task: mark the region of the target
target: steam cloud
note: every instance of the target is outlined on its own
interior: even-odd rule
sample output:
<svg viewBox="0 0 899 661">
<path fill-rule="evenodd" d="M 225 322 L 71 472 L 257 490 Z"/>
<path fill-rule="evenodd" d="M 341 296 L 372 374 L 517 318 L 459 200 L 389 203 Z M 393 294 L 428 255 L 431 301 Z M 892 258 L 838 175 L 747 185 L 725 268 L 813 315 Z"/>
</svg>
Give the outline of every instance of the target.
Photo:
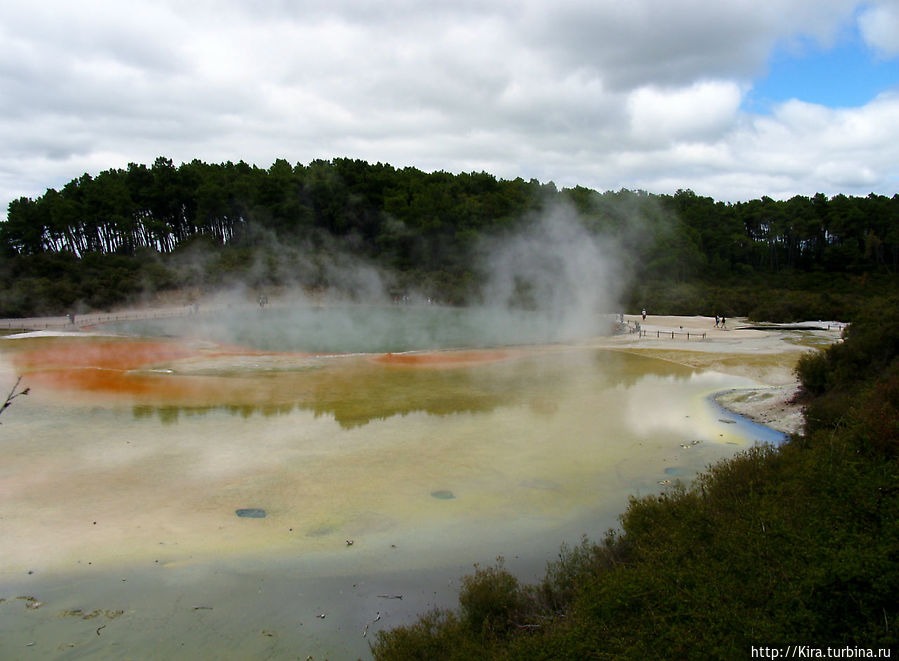
<svg viewBox="0 0 899 661">
<path fill-rule="evenodd" d="M 520 308 L 532 310 L 550 320 L 553 326 L 552 340 L 564 340 L 596 334 L 598 329 L 598 314 L 613 312 L 617 307 L 621 284 L 620 251 L 611 240 L 598 238 L 586 229 L 575 211 L 568 206 L 558 205 L 529 223 L 524 231 L 491 242 L 486 246 L 485 255 L 488 265 L 484 301 L 488 308 L 508 310 Z"/>
<path fill-rule="evenodd" d="M 585 227 L 583 218 L 570 206 L 557 204 L 516 224 L 514 230 L 482 240 L 476 250 L 476 270 L 480 276 L 480 302 L 463 310 L 428 304 L 432 292 L 412 290 L 400 276 L 359 257 L 325 238 L 323 245 L 281 244 L 274 235 L 257 237 L 258 250 L 243 282 L 224 287 L 203 301 L 203 316 L 126 325 L 125 331 L 150 334 L 199 335 L 222 342 L 234 342 L 268 350 L 295 350 L 323 352 L 395 351 L 440 348 L 564 342 L 604 334 L 609 328 L 602 315 L 618 311 L 618 298 L 623 286 L 621 249 L 612 239 L 599 237 Z M 272 277 L 283 283 L 268 309 L 235 313 L 237 306 L 253 306 L 263 287 L 256 284 Z M 207 268 L 217 253 L 185 255 L 185 270 L 192 276 Z M 403 292 L 406 305 L 393 305 L 397 292 Z M 226 310 L 228 314 L 214 314 L 214 309 Z"/>
</svg>

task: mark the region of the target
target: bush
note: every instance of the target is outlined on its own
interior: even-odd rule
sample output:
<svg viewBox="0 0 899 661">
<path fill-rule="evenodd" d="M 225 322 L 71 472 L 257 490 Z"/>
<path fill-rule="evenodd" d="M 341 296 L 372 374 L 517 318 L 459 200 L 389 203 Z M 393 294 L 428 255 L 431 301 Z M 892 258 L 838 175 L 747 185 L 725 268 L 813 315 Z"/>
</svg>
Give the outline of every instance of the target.
<svg viewBox="0 0 899 661">
<path fill-rule="evenodd" d="M 899 459 L 899 360 L 895 360 L 885 374 L 861 401 L 859 408 L 859 428 L 855 432 L 861 446 L 890 460 Z"/>
<path fill-rule="evenodd" d="M 455 652 L 463 648 L 474 658 L 534 659 L 711 658 L 745 658 L 751 646 L 795 644 L 799 640 L 815 641 L 817 645 L 893 647 L 899 644 L 899 553 L 899 486 L 896 466 L 899 448 L 899 312 L 880 308 L 861 315 L 846 334 L 845 342 L 802 361 L 799 372 L 809 399 L 807 433 L 779 447 L 755 447 L 710 468 L 688 488 L 679 484 L 660 495 L 632 499 L 622 519 L 623 534 L 609 534 L 601 546 L 585 540 L 575 549 L 564 547 L 537 587 L 523 587 L 499 565 L 464 579 L 458 616 L 423 621 L 405 634 L 433 656 L 388 656 L 375 646 L 375 658 L 460 658 Z"/>
<path fill-rule="evenodd" d="M 524 599 L 519 590 L 518 580 L 503 567 L 503 558 L 499 557 L 496 566 L 483 569 L 476 567 L 474 575 L 463 577 L 459 599 L 462 621 L 471 631 L 481 635 L 503 635 L 516 626 L 516 619 L 523 609 Z"/>
<path fill-rule="evenodd" d="M 817 396 L 823 394 L 832 387 L 831 372 L 826 354 L 821 353 L 807 353 L 800 357 L 795 370 L 802 386 L 807 393 Z"/>
<path fill-rule="evenodd" d="M 416 623 L 408 626 L 377 632 L 376 639 L 371 648 L 375 658 L 385 661 L 467 661 L 471 659 L 488 658 L 485 649 L 463 627 L 455 614 L 448 611 L 435 609 L 421 616 Z"/>
<path fill-rule="evenodd" d="M 608 571 L 624 562 L 629 556 L 629 548 L 625 538 L 618 536 L 616 532 L 609 530 L 602 545 L 592 542 L 584 535 L 579 546 L 571 547 L 563 543 L 556 562 L 548 563 L 544 578 L 532 591 L 533 597 L 538 604 L 541 616 L 550 618 L 563 617 L 569 612 L 578 592 L 601 572 Z"/>
</svg>

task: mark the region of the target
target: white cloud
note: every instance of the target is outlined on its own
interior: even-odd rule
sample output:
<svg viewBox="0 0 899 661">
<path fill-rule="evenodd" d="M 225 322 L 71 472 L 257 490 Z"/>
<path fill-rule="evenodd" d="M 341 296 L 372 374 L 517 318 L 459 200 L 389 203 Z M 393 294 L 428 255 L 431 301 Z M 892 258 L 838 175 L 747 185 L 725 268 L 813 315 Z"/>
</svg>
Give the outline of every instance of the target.
<svg viewBox="0 0 899 661">
<path fill-rule="evenodd" d="M 765 70 L 772 48 L 800 37 L 826 44 L 857 15 L 865 38 L 884 53 L 895 53 L 894 4 L 861 5 L 859 0 L 786 0 L 774 4 L 747 0 L 562 0 L 418 2 L 401 0 L 367 3 L 351 0 L 250 3 L 94 0 L 87 2 L 9 0 L 0 6 L 0 213 L 16 196 L 36 196 L 81 174 L 167 156 L 176 162 L 242 160 L 266 167 L 279 156 L 293 163 L 343 156 L 448 171 L 486 170 L 499 176 L 532 178 L 601 189 L 625 187 L 667 192 L 683 186 L 723 199 L 816 192 L 895 192 L 898 161 L 890 145 L 897 144 L 894 98 L 885 96 L 863 108 L 838 112 L 806 105 L 779 107 L 769 116 L 749 115 L 739 109 L 744 89 Z"/>
<path fill-rule="evenodd" d="M 742 99 L 741 91 L 735 83 L 727 81 L 696 82 L 688 87 L 670 90 L 649 86 L 636 89 L 630 94 L 627 102 L 633 139 L 638 142 L 647 142 L 651 144 L 660 144 L 687 139 L 698 139 L 716 136 L 729 127 L 734 120 Z"/>
<path fill-rule="evenodd" d="M 782 198 L 798 194 L 809 195 L 819 191 L 831 194 L 844 192 L 863 195 L 876 190 L 892 195 L 895 191 L 899 153 L 899 127 L 888 118 L 899 116 L 899 96 L 883 95 L 864 108 L 834 110 L 817 105 L 791 101 L 776 107 L 772 116 L 746 117 L 740 127 L 722 136 L 720 143 L 723 152 L 732 156 L 728 161 L 715 163 L 710 175 L 696 171 L 696 165 L 686 170 L 678 180 L 685 187 L 697 188 L 690 180 L 692 176 L 724 199 L 745 199 L 765 195 Z M 714 156 L 707 155 L 698 162 L 704 165 L 714 163 Z M 670 176 L 661 181 L 671 182 Z"/>
<path fill-rule="evenodd" d="M 899 6 L 894 2 L 883 2 L 874 6 L 864 9 L 860 14 L 858 19 L 859 29 L 866 42 L 875 49 L 887 57 L 894 57 L 899 56 Z"/>
<path fill-rule="evenodd" d="M 777 3 L 752 0 L 730 0 L 726 3 L 707 0 L 633 0 L 629 2 L 581 0 L 561 3 L 529 3 L 528 27 L 536 41 L 552 56 L 567 66 L 581 66 L 597 71 L 610 88 L 630 89 L 647 85 L 684 86 L 703 79 L 744 78 L 754 76 L 765 64 L 772 47 L 778 42 L 802 34 L 826 42 L 846 19 L 856 3 L 852 0 L 792 0 Z"/>
</svg>

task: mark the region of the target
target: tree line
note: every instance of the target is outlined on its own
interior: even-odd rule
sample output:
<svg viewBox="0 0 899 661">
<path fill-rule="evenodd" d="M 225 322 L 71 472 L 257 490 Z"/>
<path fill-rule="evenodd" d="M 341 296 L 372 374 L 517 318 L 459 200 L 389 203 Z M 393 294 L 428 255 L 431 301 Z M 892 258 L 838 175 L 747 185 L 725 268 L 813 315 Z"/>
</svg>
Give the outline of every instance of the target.
<svg viewBox="0 0 899 661">
<path fill-rule="evenodd" d="M 78 285 L 53 305 L 71 305 L 73 296 L 93 307 L 119 302 L 90 289 L 96 276 L 126 297 L 139 289 L 164 289 L 178 284 L 177 256 L 203 245 L 221 256 L 200 284 L 209 287 L 274 251 L 274 247 L 295 246 L 308 253 L 343 249 L 429 286 L 446 299 L 469 301 L 477 285 L 475 255 L 480 239 L 511 232 L 552 205 L 566 204 L 576 209 L 583 224 L 597 235 L 614 239 L 631 261 L 636 281 L 655 283 L 652 291 L 668 291 L 676 284 L 738 282 L 752 279 L 825 273 L 890 279 L 899 272 L 899 197 L 797 196 L 783 202 L 767 198 L 728 204 L 684 190 L 664 195 L 626 190 L 600 192 L 579 186 L 559 189 L 551 182 L 503 180 L 485 172 L 450 174 L 344 158 L 292 165 L 281 158 L 266 169 L 242 163 L 209 164 L 196 160 L 178 165 L 161 156 L 150 166 L 132 163 L 126 168 L 83 175 L 34 199 L 23 197 L 9 203 L 7 221 L 0 225 L 0 279 L 11 288 L 20 277 L 36 292 L 42 291 L 40 280 L 65 274 Z M 0 313 L 25 311 L 27 295 L 0 300 Z M 280 284 L 278 274 L 254 274 L 260 286 Z M 310 273 L 303 285 L 322 285 L 321 274 Z M 637 287 L 630 298 L 648 298 Z"/>
</svg>

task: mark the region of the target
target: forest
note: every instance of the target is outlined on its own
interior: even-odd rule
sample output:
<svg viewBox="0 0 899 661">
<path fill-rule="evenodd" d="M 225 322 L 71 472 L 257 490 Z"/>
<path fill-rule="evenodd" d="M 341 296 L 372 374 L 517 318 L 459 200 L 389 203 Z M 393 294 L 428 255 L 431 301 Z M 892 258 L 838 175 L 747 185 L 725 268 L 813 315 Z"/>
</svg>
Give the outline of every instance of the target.
<svg viewBox="0 0 899 661">
<path fill-rule="evenodd" d="M 340 289 L 323 264 L 336 255 L 349 256 L 391 274 L 393 292 L 401 294 L 413 288 L 422 296 L 458 304 L 478 302 L 483 239 L 508 235 L 560 204 L 575 211 L 580 222 L 591 234 L 613 242 L 626 257 L 629 284 L 622 303 L 631 310 L 647 307 L 657 313 L 744 315 L 777 322 L 806 318 L 850 318 L 861 300 L 895 291 L 899 269 L 899 196 L 797 196 L 783 202 L 767 198 L 727 204 L 683 189 L 666 195 L 626 190 L 600 192 L 581 187 L 559 189 L 551 182 L 504 180 L 484 172 L 451 174 L 342 158 L 292 165 L 281 158 L 265 169 L 243 163 L 206 164 L 198 160 L 178 165 L 161 156 L 150 166 L 140 164 L 83 175 L 34 199 L 22 197 L 9 203 L 7 220 L 0 224 L 0 316 L 11 317 L 111 309 L 169 290 L 190 288 L 203 293 L 240 283 L 253 290 L 297 286 L 307 289 Z"/>
</svg>

